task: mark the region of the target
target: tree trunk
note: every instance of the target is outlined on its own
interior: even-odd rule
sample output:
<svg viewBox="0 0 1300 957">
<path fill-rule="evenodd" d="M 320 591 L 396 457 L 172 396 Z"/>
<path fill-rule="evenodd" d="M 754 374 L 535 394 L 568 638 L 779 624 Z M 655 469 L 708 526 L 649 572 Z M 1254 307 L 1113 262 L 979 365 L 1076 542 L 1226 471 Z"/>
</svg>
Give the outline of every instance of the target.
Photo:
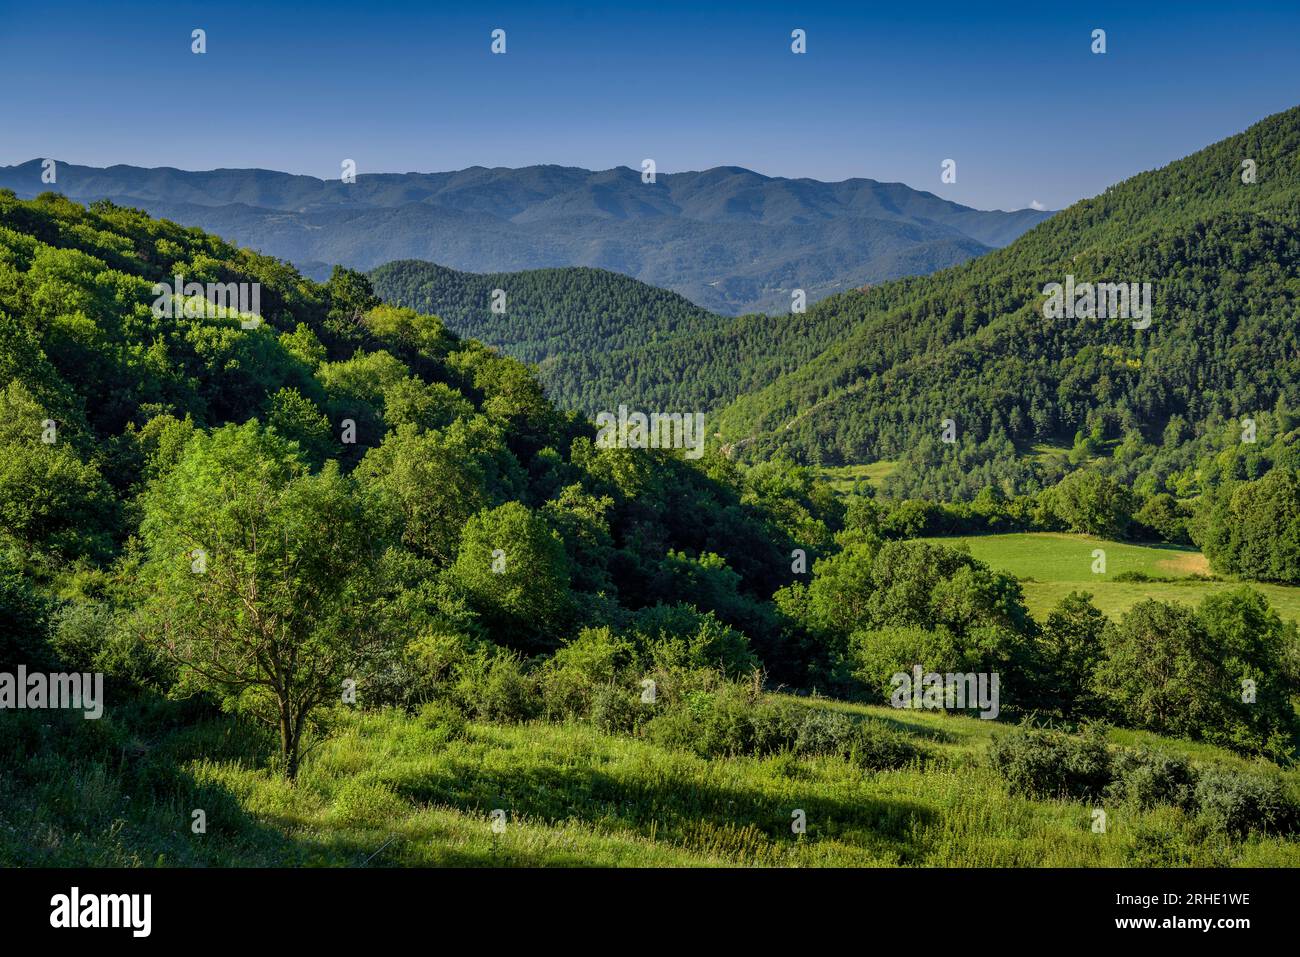
<svg viewBox="0 0 1300 957">
<path fill-rule="evenodd" d="M 286 775 L 290 781 L 295 780 L 298 772 L 299 756 L 299 736 L 298 729 L 292 719 L 291 708 L 285 697 L 281 697 L 279 704 L 280 714 L 280 724 L 282 755 L 285 761 Z"/>
</svg>

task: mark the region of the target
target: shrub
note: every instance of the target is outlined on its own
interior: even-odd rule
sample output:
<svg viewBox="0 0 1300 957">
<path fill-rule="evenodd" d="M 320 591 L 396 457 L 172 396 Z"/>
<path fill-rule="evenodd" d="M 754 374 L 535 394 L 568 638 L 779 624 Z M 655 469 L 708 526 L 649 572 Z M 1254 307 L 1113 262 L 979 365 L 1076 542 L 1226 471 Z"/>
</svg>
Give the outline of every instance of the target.
<svg viewBox="0 0 1300 957">
<path fill-rule="evenodd" d="M 845 756 L 851 752 L 856 741 L 857 722 L 842 712 L 821 708 L 799 708 L 802 712 L 794 729 L 794 752 L 801 754 L 820 754 Z"/>
<path fill-rule="evenodd" d="M 1196 787 L 1195 796 L 1202 815 L 1217 829 L 1237 837 L 1243 837 L 1252 831 L 1277 833 L 1289 830 L 1296 824 L 1297 809 L 1287 796 L 1280 779 L 1270 775 L 1211 769 L 1203 773 Z"/>
<path fill-rule="evenodd" d="M 1113 778 L 1106 795 L 1116 800 L 1130 800 L 1143 808 L 1150 808 L 1162 803 L 1188 809 L 1195 805 L 1196 773 L 1185 757 L 1168 755 L 1147 749 L 1125 750 L 1115 753 L 1112 760 Z"/>
<path fill-rule="evenodd" d="M 765 755 L 784 751 L 801 756 L 834 756 L 850 760 L 865 768 L 884 769 L 904 766 L 920 753 L 905 736 L 875 721 L 862 721 L 842 712 L 805 705 L 758 694 L 753 685 L 728 684 L 712 692 L 693 692 L 678 706 L 649 722 L 646 735 L 662 746 L 690 750 L 705 757 L 724 755 Z"/>
<path fill-rule="evenodd" d="M 684 704 L 683 706 L 667 709 L 647 723 L 644 730 L 645 737 L 657 745 L 667 749 L 688 751 L 700 753 L 699 740 L 697 732 L 700 721 L 692 709 Z"/>
<path fill-rule="evenodd" d="M 418 726 L 432 732 L 441 745 L 463 736 L 467 725 L 466 717 L 448 701 L 433 701 L 422 706 L 415 720 Z"/>
<path fill-rule="evenodd" d="M 523 721 L 537 716 L 538 706 L 535 681 L 525 673 L 518 655 L 485 645 L 467 659 L 457 668 L 453 697 L 469 713 L 482 720 Z"/>
<path fill-rule="evenodd" d="M 409 807 L 388 785 L 359 778 L 346 779 L 336 793 L 331 817 L 342 825 L 357 827 L 378 828 L 409 813 Z"/>
<path fill-rule="evenodd" d="M 416 698 L 431 698 L 444 692 L 444 685 L 453 681 L 455 676 L 474 652 L 474 640 L 450 627 L 426 633 L 411 641 L 403 651 L 404 670 L 412 676 L 412 695 Z"/>
<path fill-rule="evenodd" d="M 778 709 L 768 700 L 762 699 L 756 687 L 725 682 L 712 691 L 691 691 L 684 695 L 681 701 L 650 722 L 646 729 L 651 740 L 663 746 L 693 751 L 703 757 L 730 756 L 760 753 L 778 747 Z"/>
<path fill-rule="evenodd" d="M 645 718 L 647 705 L 641 704 L 639 692 L 611 683 L 598 686 L 592 692 L 590 704 L 590 718 L 594 725 L 609 733 L 626 733 L 634 731 Z"/>
<path fill-rule="evenodd" d="M 757 698 L 749 688 L 729 683 L 719 687 L 706 701 L 688 701 L 688 705 L 700 719 L 698 724 L 699 742 L 697 749 L 702 755 L 736 755 L 751 754 L 757 751 L 761 733 L 759 724 L 755 720 L 754 708 Z"/>
<path fill-rule="evenodd" d="M 852 749 L 848 757 L 861 766 L 875 770 L 888 770 L 903 767 L 909 764 L 922 753 L 905 735 L 890 728 L 881 722 L 869 720 L 857 723 Z"/>
<path fill-rule="evenodd" d="M 1082 735 L 1071 735 L 1052 730 L 1022 728 L 994 738 L 989 749 L 989 757 L 993 766 L 1006 780 L 1012 789 L 1037 797 L 1062 797 L 1091 798 L 1099 796 L 1112 779 L 1111 756 L 1103 733 L 1098 729 L 1090 729 Z"/>
<path fill-rule="evenodd" d="M 1155 576 L 1140 570 L 1128 570 L 1116 574 L 1112 576 L 1112 581 L 1119 582 L 1145 583 L 1154 582 L 1165 582 L 1173 580 L 1167 577 Z"/>
<path fill-rule="evenodd" d="M 667 669 L 681 668 L 690 669 L 703 668 L 716 669 L 731 677 L 747 674 L 759 665 L 744 634 L 724 624 L 712 611 L 700 612 L 690 605 L 660 605 L 637 611 L 632 624 L 633 636 L 639 647 L 647 650 L 655 666 Z"/>
<path fill-rule="evenodd" d="M 550 717 L 583 717 L 591 713 L 597 691 L 611 684 L 634 660 L 635 652 L 630 642 L 618 637 L 608 627 L 584 629 L 577 638 L 561 647 L 543 666 L 539 677 L 546 714 Z"/>
</svg>

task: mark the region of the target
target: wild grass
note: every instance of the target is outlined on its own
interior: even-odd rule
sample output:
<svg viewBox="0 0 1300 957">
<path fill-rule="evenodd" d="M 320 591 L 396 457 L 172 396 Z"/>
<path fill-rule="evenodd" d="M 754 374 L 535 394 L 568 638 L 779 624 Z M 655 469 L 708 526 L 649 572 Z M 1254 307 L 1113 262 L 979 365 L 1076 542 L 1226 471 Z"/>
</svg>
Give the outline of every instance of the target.
<svg viewBox="0 0 1300 957">
<path fill-rule="evenodd" d="M 820 476 L 837 494 L 846 495 L 852 492 L 856 482 L 861 481 L 877 489 L 881 489 L 886 478 L 897 469 L 897 461 L 878 461 L 870 464 L 860 465 L 828 466 L 820 468 Z"/>
<path fill-rule="evenodd" d="M 1092 832 L 1092 806 L 1077 801 L 1035 800 L 1012 792 L 984 757 L 995 721 L 801 698 L 804 703 L 877 719 L 909 735 L 922 755 L 902 769 L 874 772 L 839 757 L 731 757 L 706 759 L 630 736 L 606 734 L 585 723 L 442 723 L 392 711 L 334 713 L 332 734 L 313 743 L 297 783 L 289 784 L 274 767 L 272 742 L 259 730 L 220 714 L 143 741 L 125 726 L 85 732 L 69 719 L 61 729 L 25 726 L 0 752 L 0 862 L 8 865 L 219 866 L 1121 866 L 1163 864 L 1174 866 L 1300 866 L 1300 843 L 1275 836 L 1233 840 L 1194 816 L 1171 808 L 1107 807 L 1107 831 Z M 1245 768 L 1249 763 L 1211 747 L 1116 730 L 1115 743 L 1144 743 L 1206 763 Z M 206 833 L 193 833 L 194 810 L 206 812 Z M 794 812 L 804 811 L 806 834 L 791 832 Z M 504 811 L 504 831 L 493 831 L 491 815 Z M 1300 776 L 1287 772 L 1288 786 L 1300 793 Z"/>
</svg>

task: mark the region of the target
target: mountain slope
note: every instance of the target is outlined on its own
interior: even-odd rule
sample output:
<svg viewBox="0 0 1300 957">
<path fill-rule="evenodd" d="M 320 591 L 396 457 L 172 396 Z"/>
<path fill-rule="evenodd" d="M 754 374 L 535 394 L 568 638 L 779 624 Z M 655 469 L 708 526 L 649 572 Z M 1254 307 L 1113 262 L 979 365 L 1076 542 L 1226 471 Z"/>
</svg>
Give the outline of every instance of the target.
<svg viewBox="0 0 1300 957">
<path fill-rule="evenodd" d="M 820 354 L 842 331 L 832 314 L 821 312 L 773 317 L 755 314 L 733 319 L 700 309 L 681 296 L 613 272 L 577 267 L 490 274 L 467 273 L 415 259 L 385 264 L 368 273 L 377 294 L 388 302 L 439 316 L 456 334 L 478 339 L 514 357 L 538 364 L 538 375 L 549 397 L 562 407 L 579 409 L 591 416 L 624 403 L 635 409 L 712 411 L 748 391 L 756 390 Z M 490 304 L 496 289 L 506 294 L 504 313 L 493 313 Z"/>
<path fill-rule="evenodd" d="M 845 289 L 954 265 L 1006 243 L 1051 214 L 1038 211 L 978 211 L 899 184 L 857 178 L 836 183 L 768 177 L 736 167 L 659 175 L 654 183 L 643 183 L 639 172 L 624 167 L 600 172 L 552 165 L 513 169 L 476 167 L 452 172 L 359 175 L 353 184 L 262 170 L 189 171 L 118 166 L 101 169 L 58 163 L 56 184 L 42 184 L 40 160 L 0 169 L 0 184 L 27 198 L 51 188 L 81 202 L 104 198 L 212 231 L 296 264 L 321 279 L 333 263 L 368 269 L 388 261 L 417 258 L 472 272 L 496 272 L 564 266 L 589 266 L 617 271 L 680 293 L 705 308 L 729 314 L 789 310 L 792 289 L 802 288 L 811 302 Z"/>
<path fill-rule="evenodd" d="M 458 334 L 485 342 L 525 361 L 539 363 L 561 354 L 618 350 L 642 345 L 679 333 L 693 333 L 729 321 L 697 306 L 679 295 L 606 270 L 572 267 L 489 274 L 469 273 L 418 260 L 402 260 L 383 265 L 368 273 L 377 294 L 386 301 L 438 316 Z M 492 311 L 493 293 L 499 289 L 504 295 L 500 313 Z"/>
<path fill-rule="evenodd" d="M 611 354 L 635 354 L 657 343 L 728 326 L 733 320 L 704 310 L 679 295 L 606 270 L 572 267 L 489 274 L 467 273 L 424 261 L 404 260 L 383 265 L 368 273 L 377 295 L 388 302 L 438 316 L 458 335 L 479 340 L 519 359 L 538 364 L 538 375 L 549 397 L 563 408 L 577 408 L 591 415 L 625 403 L 637 408 L 659 408 L 664 398 L 660 390 L 643 389 L 629 378 L 611 382 L 607 376 L 584 377 L 585 364 Z M 495 291 L 505 294 L 499 314 L 491 309 Z"/>
<path fill-rule="evenodd" d="M 1079 429 L 1096 429 L 1109 438 L 1135 433 L 1157 443 L 1170 417 L 1236 416 L 1300 396 L 1300 337 L 1295 320 L 1300 286 L 1300 107 L 1268 118 L 1240 134 L 1156 171 L 1144 173 L 1059 213 L 1004 249 L 957 268 L 827 300 L 810 311 L 810 324 L 836 324 L 845 333 L 819 356 L 731 404 L 717 419 L 724 439 L 757 456 L 783 449 L 800 458 L 833 463 L 907 457 L 935 474 L 962 457 L 1007 456 L 1035 441 L 1067 439 Z M 1085 281 L 1153 284 L 1152 323 L 1144 330 L 1123 319 L 1045 319 L 1043 287 L 1069 276 Z M 942 420 L 953 419 L 960 437 L 954 448 L 939 443 Z M 1244 184 L 1240 176 L 1245 158 L 1257 163 L 1258 181 Z"/>
</svg>

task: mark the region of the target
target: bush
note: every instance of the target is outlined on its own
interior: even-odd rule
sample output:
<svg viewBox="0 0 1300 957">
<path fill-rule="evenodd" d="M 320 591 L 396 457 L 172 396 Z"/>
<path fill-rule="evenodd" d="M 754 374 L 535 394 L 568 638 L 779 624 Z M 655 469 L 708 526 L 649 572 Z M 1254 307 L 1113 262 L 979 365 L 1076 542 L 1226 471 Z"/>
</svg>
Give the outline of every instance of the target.
<svg viewBox="0 0 1300 957">
<path fill-rule="evenodd" d="M 463 736 L 467 725 L 466 717 L 450 703 L 443 701 L 433 701 L 422 706 L 415 720 L 419 727 L 433 732 L 438 741 L 443 744 Z"/>
<path fill-rule="evenodd" d="M 1164 803 L 1190 810 L 1195 804 L 1196 772 L 1183 756 L 1172 756 L 1146 749 L 1130 750 L 1125 749 L 1115 754 L 1112 761 L 1113 780 L 1107 790 L 1107 796 L 1118 801 L 1130 800 L 1145 809 Z"/>
<path fill-rule="evenodd" d="M 794 706 L 803 712 L 798 718 L 794 730 L 793 750 L 800 754 L 834 755 L 846 756 L 851 752 L 856 741 L 857 722 L 842 712 L 821 708 L 802 708 Z"/>
<path fill-rule="evenodd" d="M 346 826 L 370 828 L 381 828 L 407 814 L 410 808 L 388 785 L 357 778 L 349 778 L 338 788 L 330 816 L 339 823 Z"/>
<path fill-rule="evenodd" d="M 1078 736 L 1050 730 L 1023 728 L 994 738 L 988 751 L 991 764 L 1006 780 L 1012 789 L 1036 797 L 1094 798 L 1100 796 L 1112 778 L 1111 756 L 1102 730 L 1093 728 Z"/>
<path fill-rule="evenodd" d="M 453 697 L 465 710 L 479 719 L 512 722 L 524 721 L 536 717 L 538 710 L 536 682 L 525 672 L 518 656 L 497 648 L 485 646 L 466 659 L 457 669 Z"/>
<path fill-rule="evenodd" d="M 1269 775 L 1244 773 L 1213 768 L 1203 773 L 1196 787 L 1195 796 L 1202 815 L 1217 829 L 1237 837 L 1243 837 L 1252 831 L 1279 833 L 1291 830 L 1297 822 L 1297 809 L 1287 796 L 1280 779 Z"/>
<path fill-rule="evenodd" d="M 410 697 L 415 700 L 428 699 L 445 693 L 448 685 L 453 684 L 456 675 L 474 653 L 475 643 L 473 639 L 451 628 L 444 628 L 428 632 L 411 641 L 402 652 L 403 670 L 411 676 Z"/>
<path fill-rule="evenodd" d="M 1116 574 L 1112 576 L 1112 581 L 1117 582 L 1145 583 L 1154 582 L 1164 582 L 1171 581 L 1170 577 L 1153 576 L 1146 572 L 1139 570 L 1127 570 Z"/>
<path fill-rule="evenodd" d="M 769 699 L 764 699 L 754 685 L 724 683 L 712 691 L 689 691 L 678 704 L 671 706 L 647 725 L 647 736 L 661 746 L 692 751 L 702 757 L 729 756 L 763 753 L 780 748 L 782 739 L 782 709 Z"/>
<path fill-rule="evenodd" d="M 862 767 L 880 770 L 904 766 L 920 753 L 905 736 L 875 721 L 861 721 L 843 712 L 809 706 L 758 694 L 754 686 L 731 684 L 710 692 L 691 692 L 682 703 L 648 723 L 647 736 L 662 746 L 689 750 L 706 757 L 725 755 L 766 755 L 784 751 L 801 756 L 834 756 L 850 760 Z"/>
<path fill-rule="evenodd" d="M 716 669 L 731 677 L 747 674 L 759 665 L 744 634 L 724 624 L 712 611 L 700 612 L 690 605 L 661 605 L 637 611 L 632 624 L 633 637 L 639 648 L 646 650 L 656 667 L 667 669 Z"/>
<path fill-rule="evenodd" d="M 577 638 L 561 647 L 543 666 L 539 678 L 546 715 L 555 718 L 584 717 L 591 713 L 597 692 L 614 682 L 635 659 L 634 649 L 630 642 L 618 637 L 607 627 L 584 629 Z"/>
<path fill-rule="evenodd" d="M 905 735 L 891 729 L 881 722 L 869 720 L 857 723 L 852 750 L 848 757 L 861 766 L 875 770 L 888 770 L 906 766 L 922 753 Z"/>
<path fill-rule="evenodd" d="M 590 706 L 590 717 L 593 724 L 609 733 L 628 733 L 634 731 L 644 719 L 650 706 L 641 703 L 639 693 L 613 683 L 597 686 L 592 692 Z"/>
</svg>

